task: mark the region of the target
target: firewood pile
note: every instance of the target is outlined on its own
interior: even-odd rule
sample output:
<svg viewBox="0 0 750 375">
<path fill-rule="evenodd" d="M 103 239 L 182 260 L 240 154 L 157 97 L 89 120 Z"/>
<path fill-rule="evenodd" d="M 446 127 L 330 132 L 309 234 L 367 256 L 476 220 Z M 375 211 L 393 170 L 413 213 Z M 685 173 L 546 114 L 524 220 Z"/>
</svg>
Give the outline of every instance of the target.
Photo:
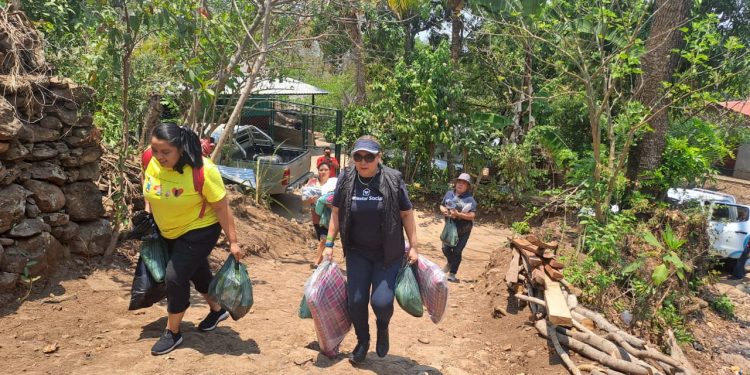
<svg viewBox="0 0 750 375">
<path fill-rule="evenodd" d="M 543 242 L 535 236 L 530 235 L 525 237 L 509 239 L 513 256 L 505 277 L 510 291 L 518 299 L 520 309 L 528 305 L 533 315 L 534 325 L 541 336 L 549 340 L 568 369 L 573 374 L 632 374 L 645 375 L 698 374 L 680 348 L 671 331 L 667 333 L 671 355 L 665 354 L 641 339 L 626 332 L 607 320 L 604 316 L 579 304 L 577 297 L 581 292 L 565 280 L 562 273 L 564 265 L 557 260 L 558 242 Z M 572 351 L 594 362 L 575 363 L 565 349 Z"/>
</svg>

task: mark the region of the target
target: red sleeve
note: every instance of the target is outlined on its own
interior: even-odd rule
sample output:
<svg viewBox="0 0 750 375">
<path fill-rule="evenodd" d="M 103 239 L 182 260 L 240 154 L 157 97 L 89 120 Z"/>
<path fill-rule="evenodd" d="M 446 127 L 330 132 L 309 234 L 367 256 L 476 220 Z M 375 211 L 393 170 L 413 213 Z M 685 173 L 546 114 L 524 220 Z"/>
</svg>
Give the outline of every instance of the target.
<svg viewBox="0 0 750 375">
<path fill-rule="evenodd" d="M 143 171 L 145 171 L 148 166 L 149 163 L 152 158 L 152 150 L 149 146 L 143 153 L 141 159 L 141 163 Z"/>
</svg>

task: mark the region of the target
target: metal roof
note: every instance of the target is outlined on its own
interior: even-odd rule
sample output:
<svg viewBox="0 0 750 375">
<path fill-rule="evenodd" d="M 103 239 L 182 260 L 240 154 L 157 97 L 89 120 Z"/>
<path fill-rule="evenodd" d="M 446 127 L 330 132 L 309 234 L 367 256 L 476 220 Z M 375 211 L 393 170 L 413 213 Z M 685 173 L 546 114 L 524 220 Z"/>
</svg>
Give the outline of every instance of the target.
<svg viewBox="0 0 750 375">
<path fill-rule="evenodd" d="M 280 79 L 265 79 L 258 81 L 253 89 L 253 94 L 268 95 L 327 95 L 329 92 L 306 83 L 290 78 L 282 78 Z"/>
</svg>

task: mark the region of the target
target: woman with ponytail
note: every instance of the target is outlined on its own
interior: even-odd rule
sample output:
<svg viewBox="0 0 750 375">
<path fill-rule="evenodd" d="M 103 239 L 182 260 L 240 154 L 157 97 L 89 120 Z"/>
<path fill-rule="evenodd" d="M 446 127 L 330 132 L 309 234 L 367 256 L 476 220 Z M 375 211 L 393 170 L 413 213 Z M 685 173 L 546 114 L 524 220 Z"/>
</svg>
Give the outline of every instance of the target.
<svg viewBox="0 0 750 375">
<path fill-rule="evenodd" d="M 197 327 L 203 331 L 214 330 L 219 323 L 230 315 L 208 296 L 208 287 L 213 277 L 208 262 L 208 256 L 216 244 L 222 229 L 227 237 L 232 255 L 239 261 L 242 255 L 237 239 L 235 227 L 222 179 L 217 168 L 209 159 L 203 158 L 199 137 L 189 128 L 170 123 L 161 123 L 152 132 L 150 149 L 145 152 L 143 158 L 143 190 L 147 210 L 151 213 L 161 235 L 167 241 L 169 257 L 166 271 L 167 307 L 168 314 L 167 329 L 151 350 L 153 355 L 167 354 L 183 342 L 179 325 L 190 303 L 190 281 L 205 299 L 210 308 L 208 315 Z"/>
</svg>

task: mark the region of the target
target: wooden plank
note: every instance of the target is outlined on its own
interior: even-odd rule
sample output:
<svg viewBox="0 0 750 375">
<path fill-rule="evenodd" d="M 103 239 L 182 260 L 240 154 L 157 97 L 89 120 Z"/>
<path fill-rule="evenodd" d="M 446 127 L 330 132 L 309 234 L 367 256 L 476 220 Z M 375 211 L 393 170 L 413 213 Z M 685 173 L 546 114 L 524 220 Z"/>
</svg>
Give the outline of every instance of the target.
<svg viewBox="0 0 750 375">
<path fill-rule="evenodd" d="M 545 249 L 556 250 L 558 249 L 559 245 L 558 241 L 545 242 L 533 235 L 529 235 L 524 238 L 528 241 L 528 242 L 535 246 L 536 246 L 541 249 Z"/>
<path fill-rule="evenodd" d="M 561 289 L 560 284 L 549 279 L 545 279 L 545 291 L 544 296 L 547 309 L 547 319 L 553 324 L 571 328 L 572 326 L 572 317 L 566 301 Z"/>
<path fill-rule="evenodd" d="M 551 259 L 548 264 L 552 267 L 556 269 L 560 270 L 564 268 L 564 264 L 563 264 L 555 259 Z"/>
<path fill-rule="evenodd" d="M 514 254 L 511 261 L 506 274 L 505 278 L 506 282 L 511 283 L 518 283 L 518 276 L 521 269 L 520 262 L 521 260 L 519 252 L 515 250 L 512 250 Z"/>
<path fill-rule="evenodd" d="M 536 285 L 544 287 L 545 285 L 545 280 L 548 278 L 545 278 L 544 272 L 542 269 L 538 268 L 534 268 L 533 270 L 532 268 L 532 282 Z"/>
<path fill-rule="evenodd" d="M 542 257 L 546 260 L 550 260 L 555 258 L 555 253 L 550 250 L 544 250 Z"/>
<path fill-rule="evenodd" d="M 544 251 L 537 246 L 532 244 L 528 241 L 522 238 L 514 238 L 513 240 L 512 238 L 512 243 L 519 248 L 529 251 L 537 255 L 541 255 Z"/>
<path fill-rule="evenodd" d="M 532 268 L 538 266 L 543 263 L 541 259 L 534 253 L 530 251 L 526 250 L 522 248 L 517 248 L 522 256 L 527 260 Z"/>
</svg>

